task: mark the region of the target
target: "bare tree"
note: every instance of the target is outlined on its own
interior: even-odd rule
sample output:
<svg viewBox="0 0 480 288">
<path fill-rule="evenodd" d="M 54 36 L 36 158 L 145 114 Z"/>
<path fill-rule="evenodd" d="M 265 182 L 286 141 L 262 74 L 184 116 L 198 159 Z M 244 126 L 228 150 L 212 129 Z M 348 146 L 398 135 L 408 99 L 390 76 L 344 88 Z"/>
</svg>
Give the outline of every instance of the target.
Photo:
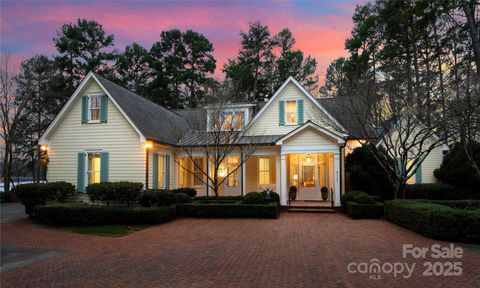
<svg viewBox="0 0 480 288">
<path fill-rule="evenodd" d="M 261 138 L 260 136 L 248 136 L 244 134 L 249 128 L 245 120 L 244 108 L 240 108 L 234 103 L 230 102 L 232 94 L 231 89 L 228 85 L 223 85 L 214 89 L 211 96 L 206 99 L 205 108 L 205 114 L 195 115 L 190 115 L 186 120 L 188 128 L 186 134 L 180 133 L 176 133 L 179 145 L 176 151 L 176 161 L 179 166 L 203 184 L 213 191 L 218 200 L 220 186 L 225 183 L 229 177 L 238 171 L 254 153 L 256 146 Z M 221 173 L 222 166 L 226 164 L 227 157 L 235 156 L 239 159 L 232 165 L 228 171 Z M 185 157 L 193 163 L 193 168 L 180 162 L 178 157 Z M 205 156 L 207 163 L 207 169 L 197 161 L 194 161 L 200 156 Z M 176 128 L 175 131 L 181 131 L 181 129 Z"/>
<path fill-rule="evenodd" d="M 4 191 L 9 191 L 12 174 L 12 168 L 15 156 L 15 139 L 18 133 L 17 127 L 27 101 L 28 97 L 19 101 L 15 94 L 15 85 L 14 76 L 9 66 L 9 55 L 4 53 L 0 54 L 0 117 L 1 131 L 0 136 L 4 143 L 4 148 L 2 151 L 2 174 L 4 186 Z"/>
</svg>

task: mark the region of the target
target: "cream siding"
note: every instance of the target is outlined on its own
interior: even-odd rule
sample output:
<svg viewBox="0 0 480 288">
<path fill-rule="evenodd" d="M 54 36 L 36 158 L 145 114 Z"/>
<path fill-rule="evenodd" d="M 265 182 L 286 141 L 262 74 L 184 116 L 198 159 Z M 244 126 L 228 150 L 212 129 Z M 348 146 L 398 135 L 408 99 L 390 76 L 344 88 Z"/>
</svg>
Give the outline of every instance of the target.
<svg viewBox="0 0 480 288">
<path fill-rule="evenodd" d="M 70 111 L 67 111 L 48 140 L 49 145 L 48 149 L 49 163 L 47 173 L 47 177 L 48 181 L 66 181 L 77 185 L 77 156 L 79 152 L 91 150 L 101 150 L 109 152 L 109 181 L 129 181 L 144 182 L 145 175 L 144 170 L 145 162 L 145 153 L 139 135 L 110 100 L 108 100 L 108 108 L 107 123 L 89 124 L 81 124 L 81 118 L 82 102 L 80 96 L 73 102 Z M 87 93 L 103 92 L 99 86 L 93 81 L 85 85 L 87 85 L 79 96 Z"/>
<path fill-rule="evenodd" d="M 440 167 L 441 164 L 443 160 L 443 152 L 441 147 L 436 147 L 438 148 L 433 149 L 429 154 L 424 160 L 421 165 L 422 173 L 422 183 L 433 183 L 438 182 L 434 175 L 434 170 Z"/>
<path fill-rule="evenodd" d="M 266 109 L 252 125 L 252 126 L 247 132 L 248 135 L 284 135 L 300 126 L 298 125 L 279 125 L 279 100 L 295 100 L 304 99 L 304 122 L 310 120 L 328 129 L 332 129 L 332 124 L 326 124 L 331 122 L 331 120 L 327 120 L 327 117 L 296 85 L 290 82 L 278 96 Z"/>
<path fill-rule="evenodd" d="M 323 135 L 318 131 L 311 128 L 307 128 L 301 131 L 287 139 L 286 141 L 282 144 L 286 146 L 291 145 L 295 145 L 306 146 L 313 145 L 332 144 L 336 145 L 338 143 L 329 136 Z"/>
</svg>

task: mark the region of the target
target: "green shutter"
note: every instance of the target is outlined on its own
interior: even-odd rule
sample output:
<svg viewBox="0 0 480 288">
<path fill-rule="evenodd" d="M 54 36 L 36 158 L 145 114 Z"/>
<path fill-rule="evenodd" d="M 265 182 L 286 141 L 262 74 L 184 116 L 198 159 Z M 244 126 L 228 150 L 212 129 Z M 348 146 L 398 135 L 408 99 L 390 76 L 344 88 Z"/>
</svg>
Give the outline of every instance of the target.
<svg viewBox="0 0 480 288">
<path fill-rule="evenodd" d="M 304 123 L 304 101 L 305 100 L 301 99 L 297 101 L 297 108 L 298 124 L 300 125 Z"/>
<path fill-rule="evenodd" d="M 415 183 L 417 184 L 421 184 L 422 182 L 422 168 L 421 164 L 419 164 L 416 170 L 415 179 Z"/>
<path fill-rule="evenodd" d="M 152 184 L 153 189 L 157 189 L 158 187 L 158 153 L 153 153 L 153 166 L 152 173 L 153 173 L 152 177 L 153 185 Z"/>
<path fill-rule="evenodd" d="M 81 112 L 82 119 L 82 123 L 87 123 L 88 121 L 88 96 L 83 96 L 82 99 L 82 114 Z"/>
<path fill-rule="evenodd" d="M 100 119 L 102 123 L 108 122 L 107 121 L 108 103 L 108 99 L 107 95 L 103 95 L 101 96 L 100 107 Z"/>
<path fill-rule="evenodd" d="M 85 184 L 85 154 L 84 152 L 80 152 L 78 153 L 77 170 L 77 191 L 80 192 L 84 192 Z"/>
<path fill-rule="evenodd" d="M 170 189 L 170 155 L 165 155 L 165 189 Z"/>
<path fill-rule="evenodd" d="M 100 182 L 108 182 L 109 178 L 108 179 L 109 165 L 109 153 L 107 152 L 101 152 L 100 161 Z"/>
<path fill-rule="evenodd" d="M 285 101 L 281 100 L 277 103 L 279 103 L 279 125 L 285 125 Z"/>
</svg>

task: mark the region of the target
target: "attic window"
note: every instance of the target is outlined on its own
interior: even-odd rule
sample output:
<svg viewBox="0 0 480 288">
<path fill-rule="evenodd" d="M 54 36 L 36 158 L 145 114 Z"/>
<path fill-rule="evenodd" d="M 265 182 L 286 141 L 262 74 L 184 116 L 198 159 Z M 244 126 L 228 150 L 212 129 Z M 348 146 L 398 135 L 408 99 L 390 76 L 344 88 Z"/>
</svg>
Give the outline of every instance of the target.
<svg viewBox="0 0 480 288">
<path fill-rule="evenodd" d="M 99 122 L 100 120 L 100 106 L 101 96 L 99 95 L 93 95 L 89 96 L 89 122 Z"/>
<path fill-rule="evenodd" d="M 222 129 L 225 130 L 232 130 L 232 129 L 236 130 L 240 130 L 244 127 L 245 119 L 245 111 L 228 111 L 223 113 L 223 122 Z"/>
<path fill-rule="evenodd" d="M 295 100 L 289 100 L 285 101 L 285 114 L 286 124 L 294 125 L 297 124 L 297 101 Z"/>
</svg>

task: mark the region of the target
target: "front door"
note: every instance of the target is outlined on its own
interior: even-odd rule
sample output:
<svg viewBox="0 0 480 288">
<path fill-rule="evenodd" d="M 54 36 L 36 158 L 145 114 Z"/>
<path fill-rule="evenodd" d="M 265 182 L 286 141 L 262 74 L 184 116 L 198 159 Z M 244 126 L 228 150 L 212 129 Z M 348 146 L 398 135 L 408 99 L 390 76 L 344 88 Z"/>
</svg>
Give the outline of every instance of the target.
<svg viewBox="0 0 480 288">
<path fill-rule="evenodd" d="M 315 164 L 310 165 L 301 165 L 301 174 L 299 194 L 299 200 L 318 200 L 319 189 L 318 186 L 318 178 L 317 176 L 318 172 Z"/>
</svg>

